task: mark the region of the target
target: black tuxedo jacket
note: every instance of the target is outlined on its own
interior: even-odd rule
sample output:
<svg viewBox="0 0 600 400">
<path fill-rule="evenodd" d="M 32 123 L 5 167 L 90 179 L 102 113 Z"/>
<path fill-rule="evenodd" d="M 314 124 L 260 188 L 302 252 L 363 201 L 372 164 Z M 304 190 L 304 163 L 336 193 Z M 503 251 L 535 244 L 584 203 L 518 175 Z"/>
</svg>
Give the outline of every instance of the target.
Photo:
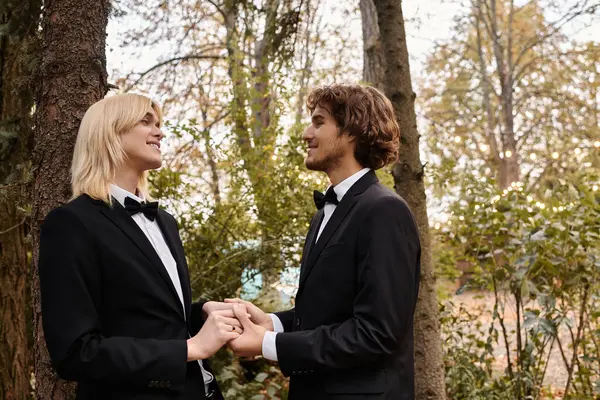
<svg viewBox="0 0 600 400">
<path fill-rule="evenodd" d="M 203 324 L 201 303 L 192 304 L 187 265 L 176 222 L 171 215 L 162 210 L 158 211 L 157 222 L 177 264 L 185 305 L 185 312 L 171 280 L 158 255 L 145 235 L 128 213 L 116 200 L 111 208 L 105 203 L 83 195 L 69 203 L 50 212 L 42 225 L 40 242 L 39 267 L 43 326 L 47 345 L 54 367 L 61 378 L 78 382 L 76 399 L 205 399 L 203 379 L 197 362 L 187 362 L 187 334 L 195 335 Z M 217 391 L 217 399 L 222 397 Z"/>
<path fill-rule="evenodd" d="M 417 228 L 410 210 L 402 198 L 379 183 L 374 171 L 370 171 L 353 185 L 336 208 L 317 242 L 313 244 L 323 217 L 323 209 L 313 217 L 304 247 L 299 287 L 294 310 L 277 313 L 286 332 L 277 334 L 276 343 L 279 365 L 285 375 L 291 375 L 289 400 L 312 399 L 377 399 L 402 400 L 414 398 L 413 334 L 413 315 L 417 298 L 420 268 L 420 246 Z"/>
</svg>

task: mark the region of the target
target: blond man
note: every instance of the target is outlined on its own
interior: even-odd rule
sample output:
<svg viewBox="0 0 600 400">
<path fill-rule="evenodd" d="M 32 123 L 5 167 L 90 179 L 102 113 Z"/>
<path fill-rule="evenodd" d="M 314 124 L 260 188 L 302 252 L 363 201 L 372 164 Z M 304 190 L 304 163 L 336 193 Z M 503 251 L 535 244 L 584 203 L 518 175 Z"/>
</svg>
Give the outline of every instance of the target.
<svg viewBox="0 0 600 400">
<path fill-rule="evenodd" d="M 48 349 L 55 369 L 62 378 L 78 382 L 77 399 L 223 399 L 206 360 L 228 341 L 237 338 L 242 331 L 231 310 L 216 311 L 204 321 L 201 303 L 192 303 L 187 264 L 176 221 L 155 202 L 149 202 L 147 171 L 161 167 L 162 114 L 158 105 L 143 95 L 125 94 L 103 99 L 89 108 L 82 120 L 75 147 L 72 165 L 72 182 L 73 200 L 50 212 L 42 226 L 39 263 L 43 325 Z"/>
</svg>

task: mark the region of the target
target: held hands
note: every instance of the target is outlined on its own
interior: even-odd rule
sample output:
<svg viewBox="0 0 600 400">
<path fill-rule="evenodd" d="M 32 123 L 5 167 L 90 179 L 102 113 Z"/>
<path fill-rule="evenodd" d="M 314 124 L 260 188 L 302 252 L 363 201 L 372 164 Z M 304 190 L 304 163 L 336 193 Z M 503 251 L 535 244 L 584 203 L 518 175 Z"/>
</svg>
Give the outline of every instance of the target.
<svg viewBox="0 0 600 400">
<path fill-rule="evenodd" d="M 233 299 L 225 299 L 225 302 L 217 302 L 211 301 L 204 304 L 202 310 L 206 321 L 199 335 L 209 323 L 209 321 L 213 321 L 217 322 L 220 320 L 227 326 L 220 332 L 226 340 L 215 343 L 215 346 L 220 343 L 219 347 L 210 347 L 212 352 L 202 358 L 207 358 L 216 352 L 226 342 L 236 355 L 244 357 L 249 357 L 262 354 L 262 344 L 265 332 L 274 330 L 272 319 L 258 307 L 249 302 L 237 298 Z M 235 318 L 237 325 L 232 324 L 231 317 Z M 226 316 L 227 320 L 221 320 L 219 316 Z M 231 331 L 232 325 L 235 330 Z"/>
<path fill-rule="evenodd" d="M 251 303 L 238 298 L 232 299 L 225 299 L 225 304 L 240 304 L 245 306 L 247 311 L 250 315 L 250 319 L 253 323 L 262 327 L 269 331 L 274 331 L 273 322 L 270 316 L 268 315 L 255 305 Z"/>
<path fill-rule="evenodd" d="M 191 361 L 208 358 L 213 355 L 225 344 L 240 337 L 242 330 L 242 325 L 238 319 L 239 315 L 249 319 L 244 305 L 240 306 L 235 314 L 230 305 L 228 309 L 215 310 L 210 313 L 200 331 L 192 338 L 187 340 L 188 354 L 187 361 Z"/>
<path fill-rule="evenodd" d="M 202 313 L 205 320 L 207 320 L 210 314 L 216 311 L 226 310 L 230 310 L 233 311 L 233 304 L 224 302 L 210 301 L 208 301 L 203 304 L 202 309 Z"/>
<path fill-rule="evenodd" d="M 267 329 L 263 326 L 255 324 L 250 320 L 246 311 L 247 309 L 244 304 L 234 304 L 234 313 L 238 320 L 242 325 L 243 329 L 243 333 L 237 338 L 229 342 L 229 346 L 237 356 L 250 357 L 262 354 L 262 343 Z M 266 316 L 270 321 L 270 316 Z M 261 313 L 263 312 L 256 307 Z"/>
</svg>

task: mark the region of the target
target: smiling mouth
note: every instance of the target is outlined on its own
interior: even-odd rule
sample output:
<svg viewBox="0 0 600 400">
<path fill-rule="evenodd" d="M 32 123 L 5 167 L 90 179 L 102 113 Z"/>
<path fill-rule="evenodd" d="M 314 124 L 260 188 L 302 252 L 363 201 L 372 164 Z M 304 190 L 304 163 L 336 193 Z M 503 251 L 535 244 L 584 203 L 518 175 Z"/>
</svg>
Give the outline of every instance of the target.
<svg viewBox="0 0 600 400">
<path fill-rule="evenodd" d="M 160 146 L 158 144 L 154 143 L 148 143 L 149 146 L 154 148 L 158 150 L 159 152 L 160 150 Z"/>
</svg>

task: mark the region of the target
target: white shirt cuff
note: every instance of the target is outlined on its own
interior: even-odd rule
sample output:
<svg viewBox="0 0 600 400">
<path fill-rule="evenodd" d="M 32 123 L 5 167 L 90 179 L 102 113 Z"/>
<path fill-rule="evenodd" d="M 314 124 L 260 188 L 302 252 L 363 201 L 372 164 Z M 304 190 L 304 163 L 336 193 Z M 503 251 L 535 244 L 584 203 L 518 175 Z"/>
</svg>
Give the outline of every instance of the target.
<svg viewBox="0 0 600 400">
<path fill-rule="evenodd" d="M 277 332 L 266 331 L 263 339 L 262 346 L 262 351 L 263 357 L 269 360 L 274 361 L 278 361 L 277 355 L 276 342 L 276 338 Z"/>
<path fill-rule="evenodd" d="M 284 332 L 284 328 L 282 324 L 280 319 L 278 318 L 276 314 L 271 314 L 268 314 L 272 320 L 273 324 L 274 332 Z"/>
</svg>

